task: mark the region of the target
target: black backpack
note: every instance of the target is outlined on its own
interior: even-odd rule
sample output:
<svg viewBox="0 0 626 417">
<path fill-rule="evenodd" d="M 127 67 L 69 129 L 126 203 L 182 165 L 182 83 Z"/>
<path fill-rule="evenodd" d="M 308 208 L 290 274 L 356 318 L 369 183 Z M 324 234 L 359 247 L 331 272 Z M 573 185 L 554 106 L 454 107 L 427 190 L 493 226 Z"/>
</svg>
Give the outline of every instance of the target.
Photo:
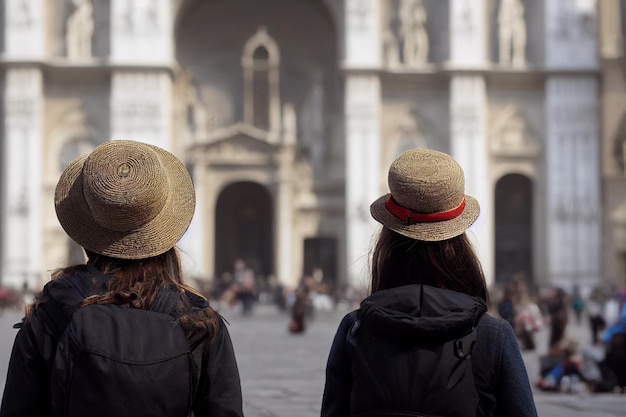
<svg viewBox="0 0 626 417">
<path fill-rule="evenodd" d="M 473 327 L 467 334 L 460 338 L 446 341 L 427 341 L 415 342 L 392 340 L 380 336 L 361 326 L 360 312 L 357 312 L 357 319 L 348 333 L 347 341 L 352 360 L 353 383 L 352 390 L 352 411 L 356 416 L 415 417 L 424 417 L 439 416 L 454 417 L 485 416 L 474 380 L 471 361 L 472 351 L 476 341 L 476 331 Z"/>
<path fill-rule="evenodd" d="M 138 309 L 125 306 L 96 304 L 78 308 L 73 313 L 60 337 L 52 366 L 51 387 L 52 416 L 169 416 L 190 416 L 197 382 L 197 367 L 185 334 L 173 316 L 165 313 L 170 311 L 171 302 L 152 303 L 163 308 L 163 312 Z M 157 298 L 177 300 L 180 296 L 177 292 L 165 289 L 158 294 Z"/>
</svg>

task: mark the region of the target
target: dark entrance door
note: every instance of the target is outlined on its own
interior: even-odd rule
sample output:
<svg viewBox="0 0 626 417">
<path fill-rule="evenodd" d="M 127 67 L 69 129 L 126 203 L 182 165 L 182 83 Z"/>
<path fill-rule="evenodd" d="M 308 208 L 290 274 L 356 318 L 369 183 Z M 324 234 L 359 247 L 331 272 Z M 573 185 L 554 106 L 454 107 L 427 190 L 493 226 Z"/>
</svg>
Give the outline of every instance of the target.
<svg viewBox="0 0 626 417">
<path fill-rule="evenodd" d="M 272 210 L 271 199 L 267 189 L 257 183 L 249 182 L 239 182 L 227 186 L 222 192 L 218 198 L 216 206 L 215 263 L 215 276 L 219 277 L 224 272 L 228 271 L 232 272 L 235 260 L 241 259 L 254 271 L 255 275 L 266 277 L 273 272 L 273 255 Z"/>
<path fill-rule="evenodd" d="M 316 269 L 320 269 L 323 273 L 323 278 L 336 286 L 337 264 L 337 242 L 336 238 L 328 237 L 305 238 L 304 245 L 304 275 L 312 275 Z"/>
<path fill-rule="evenodd" d="M 533 284 L 532 233 L 532 218 L 533 202 L 532 183 L 528 177 L 517 174 L 510 174 L 503 177 L 497 182 L 495 192 L 495 261 L 496 283 L 506 283 L 513 275 L 521 273 L 525 275 L 528 285 Z"/>
</svg>

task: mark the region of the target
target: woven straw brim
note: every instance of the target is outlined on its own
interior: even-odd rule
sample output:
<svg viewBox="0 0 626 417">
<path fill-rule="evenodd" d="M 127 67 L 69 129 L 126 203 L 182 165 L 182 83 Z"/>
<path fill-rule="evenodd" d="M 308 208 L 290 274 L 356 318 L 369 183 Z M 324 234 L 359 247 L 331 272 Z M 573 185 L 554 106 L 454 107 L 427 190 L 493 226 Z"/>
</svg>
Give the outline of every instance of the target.
<svg viewBox="0 0 626 417">
<path fill-rule="evenodd" d="M 162 165 L 168 173 L 169 187 L 161 191 L 167 194 L 167 199 L 162 209 L 153 219 L 132 231 L 121 231 L 111 230 L 100 225 L 94 220 L 83 194 L 83 186 L 82 169 L 87 156 L 80 157 L 71 163 L 62 174 L 55 191 L 55 203 L 56 213 L 61 225 L 70 238 L 84 248 L 99 254 L 124 259 L 142 259 L 159 255 L 174 247 L 189 227 L 195 208 L 195 195 L 192 181 L 186 168 L 174 155 L 157 147 L 148 145 L 154 150 Z"/>
<path fill-rule="evenodd" d="M 479 202 L 471 196 L 465 196 L 466 202 L 463 212 L 455 218 L 449 220 L 426 223 L 420 223 L 408 224 L 404 221 L 396 217 L 387 210 L 385 203 L 390 194 L 386 194 L 372 203 L 370 207 L 370 211 L 373 218 L 384 226 L 394 231 L 403 235 L 417 240 L 428 241 L 440 241 L 450 239 L 464 233 L 475 221 L 478 217 L 480 212 Z"/>
</svg>

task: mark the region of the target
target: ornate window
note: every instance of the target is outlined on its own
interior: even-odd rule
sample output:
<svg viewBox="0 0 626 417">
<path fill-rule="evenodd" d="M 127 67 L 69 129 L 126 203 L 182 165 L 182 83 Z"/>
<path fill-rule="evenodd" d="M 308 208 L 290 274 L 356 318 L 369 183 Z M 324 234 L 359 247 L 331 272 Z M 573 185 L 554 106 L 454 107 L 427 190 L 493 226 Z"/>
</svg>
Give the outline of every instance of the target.
<svg viewBox="0 0 626 417">
<path fill-rule="evenodd" d="M 247 42 L 243 49 L 242 63 L 244 74 L 244 122 L 263 130 L 277 133 L 280 128 L 279 66 L 279 49 L 274 39 L 269 36 L 265 27 L 261 26 L 257 31 Z"/>
</svg>

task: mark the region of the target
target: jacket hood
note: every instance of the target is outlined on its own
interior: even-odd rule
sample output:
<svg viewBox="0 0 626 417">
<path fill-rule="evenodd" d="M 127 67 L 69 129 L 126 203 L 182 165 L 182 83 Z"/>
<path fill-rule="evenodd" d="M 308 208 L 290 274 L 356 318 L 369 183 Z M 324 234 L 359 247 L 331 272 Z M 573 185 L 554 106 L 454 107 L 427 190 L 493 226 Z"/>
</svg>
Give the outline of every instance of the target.
<svg viewBox="0 0 626 417">
<path fill-rule="evenodd" d="M 408 341 L 420 339 L 435 342 L 440 342 L 462 337 L 471 331 L 487 308 L 485 302 L 480 298 L 467 295 L 459 292 L 423 285 L 415 284 L 379 291 L 366 298 L 361 304 L 361 326 L 386 338 Z"/>
</svg>

